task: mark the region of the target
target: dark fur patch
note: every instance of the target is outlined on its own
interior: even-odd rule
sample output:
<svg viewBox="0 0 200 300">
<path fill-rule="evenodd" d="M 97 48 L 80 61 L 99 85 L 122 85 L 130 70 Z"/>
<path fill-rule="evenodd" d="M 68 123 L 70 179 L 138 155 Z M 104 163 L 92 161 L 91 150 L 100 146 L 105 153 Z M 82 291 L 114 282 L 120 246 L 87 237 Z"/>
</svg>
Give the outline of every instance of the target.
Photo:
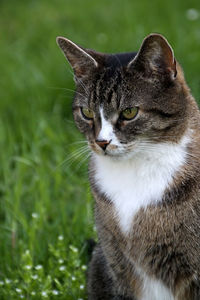
<svg viewBox="0 0 200 300">
<path fill-rule="evenodd" d="M 111 68 L 113 69 L 120 68 L 124 66 L 127 66 L 130 61 L 136 56 L 137 52 L 132 52 L 128 53 L 124 53 L 114 54 L 107 55 L 105 62 L 105 67 Z"/>
</svg>

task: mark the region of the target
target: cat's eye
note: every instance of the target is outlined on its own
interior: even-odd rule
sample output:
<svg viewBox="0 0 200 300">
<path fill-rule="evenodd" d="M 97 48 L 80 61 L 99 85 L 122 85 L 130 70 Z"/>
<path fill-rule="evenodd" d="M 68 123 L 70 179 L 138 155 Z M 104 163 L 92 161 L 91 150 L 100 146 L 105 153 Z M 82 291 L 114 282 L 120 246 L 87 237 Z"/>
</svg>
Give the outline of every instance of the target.
<svg viewBox="0 0 200 300">
<path fill-rule="evenodd" d="M 82 107 L 81 110 L 81 112 L 84 118 L 88 120 L 92 120 L 94 118 L 94 114 L 93 111 L 88 108 L 86 108 Z"/>
<path fill-rule="evenodd" d="M 138 112 L 138 108 L 136 107 L 131 107 L 133 108 L 128 108 L 121 112 L 120 117 L 121 119 L 126 120 L 131 120 L 135 118 Z"/>
</svg>

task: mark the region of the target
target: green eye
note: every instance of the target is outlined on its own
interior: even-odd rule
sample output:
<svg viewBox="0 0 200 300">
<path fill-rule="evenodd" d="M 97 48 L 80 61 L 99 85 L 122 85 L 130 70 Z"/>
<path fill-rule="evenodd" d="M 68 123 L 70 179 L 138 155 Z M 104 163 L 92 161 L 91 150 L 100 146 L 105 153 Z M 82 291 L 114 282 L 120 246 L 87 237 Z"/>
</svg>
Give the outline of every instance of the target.
<svg viewBox="0 0 200 300">
<path fill-rule="evenodd" d="M 89 120 L 93 119 L 94 115 L 93 111 L 87 108 L 82 107 L 81 110 L 81 112 L 84 118 Z"/>
<path fill-rule="evenodd" d="M 121 119 L 126 120 L 130 120 L 136 117 L 136 116 L 138 112 L 138 108 L 136 107 L 132 107 L 134 108 L 128 108 L 121 112 L 121 116 L 120 114 Z"/>
</svg>

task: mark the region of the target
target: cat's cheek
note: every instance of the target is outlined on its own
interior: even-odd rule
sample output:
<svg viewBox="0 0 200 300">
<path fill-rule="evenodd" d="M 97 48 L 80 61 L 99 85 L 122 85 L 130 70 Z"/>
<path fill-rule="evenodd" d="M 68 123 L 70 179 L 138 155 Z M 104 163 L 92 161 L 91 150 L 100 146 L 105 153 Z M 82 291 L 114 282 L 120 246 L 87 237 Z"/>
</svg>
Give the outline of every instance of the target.
<svg viewBox="0 0 200 300">
<path fill-rule="evenodd" d="M 114 151 L 118 149 L 118 147 L 119 146 L 110 144 L 107 148 L 108 151 Z"/>
<path fill-rule="evenodd" d="M 89 141 L 89 145 L 92 151 L 99 155 L 102 155 L 103 153 L 102 149 L 100 149 L 100 147 L 96 145 L 96 144 L 91 142 L 91 144 Z"/>
<path fill-rule="evenodd" d="M 116 134 L 119 141 L 124 144 L 135 141 L 139 136 L 145 133 L 148 133 L 149 129 L 151 126 L 145 122 L 144 123 L 139 121 L 133 121 L 129 122 L 126 122 L 123 127 L 120 128 L 120 130 L 116 131 Z"/>
<path fill-rule="evenodd" d="M 83 117 L 78 113 L 74 113 L 74 120 L 76 125 L 80 132 L 86 136 L 88 140 L 90 140 L 94 139 L 94 133 L 93 126 L 94 128 L 93 121 L 89 121 L 83 120 Z"/>
</svg>

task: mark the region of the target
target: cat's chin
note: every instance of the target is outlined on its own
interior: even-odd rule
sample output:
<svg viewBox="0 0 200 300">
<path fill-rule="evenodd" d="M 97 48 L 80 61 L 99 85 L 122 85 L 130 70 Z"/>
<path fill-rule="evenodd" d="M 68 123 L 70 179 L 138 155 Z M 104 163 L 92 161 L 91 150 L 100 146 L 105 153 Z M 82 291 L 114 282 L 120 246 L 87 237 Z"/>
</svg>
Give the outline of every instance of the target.
<svg viewBox="0 0 200 300">
<path fill-rule="evenodd" d="M 134 157 L 134 152 L 126 153 L 106 151 L 93 151 L 95 150 L 91 151 L 96 155 L 101 157 L 105 157 L 105 158 L 119 161 L 120 160 L 128 160 Z"/>
</svg>

